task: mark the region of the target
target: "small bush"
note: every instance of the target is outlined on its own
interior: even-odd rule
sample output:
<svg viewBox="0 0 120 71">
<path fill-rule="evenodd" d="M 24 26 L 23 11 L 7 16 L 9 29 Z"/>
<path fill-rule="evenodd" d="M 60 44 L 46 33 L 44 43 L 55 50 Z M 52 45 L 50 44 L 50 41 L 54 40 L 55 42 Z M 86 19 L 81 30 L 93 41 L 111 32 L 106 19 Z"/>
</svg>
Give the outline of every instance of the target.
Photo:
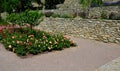
<svg viewBox="0 0 120 71">
<path fill-rule="evenodd" d="M 116 20 L 120 20 L 120 15 L 118 13 L 112 12 L 109 14 L 109 19 Z"/>
<path fill-rule="evenodd" d="M 0 21 L 2 21 L 1 15 L 0 17 Z"/>
<path fill-rule="evenodd" d="M 7 21 L 14 23 L 12 24 L 17 24 L 21 26 L 25 25 L 26 24 L 30 24 L 31 27 L 37 25 L 38 23 L 38 19 L 39 19 L 44 16 L 43 15 L 42 13 L 38 13 L 38 11 L 29 11 L 27 10 L 24 12 L 16 14 L 14 13 L 10 14 L 7 18 Z"/>
<path fill-rule="evenodd" d="M 1 18 L 1 15 L 0 17 L 0 25 L 8 25 L 8 23 Z"/>
<path fill-rule="evenodd" d="M 61 35 L 57 35 L 50 33 L 45 32 L 43 31 L 39 31 L 28 29 L 15 29 L 15 31 L 14 32 L 9 30 L 8 32 L 8 30 L 4 30 L 0 35 L 1 37 L 1 41 L 4 45 L 7 50 L 14 52 L 18 55 L 23 56 L 27 55 L 28 54 L 36 54 L 48 51 L 57 50 L 61 50 L 65 48 L 69 48 L 71 46 L 75 46 L 75 44 L 66 37 L 65 37 Z"/>
<path fill-rule="evenodd" d="M 101 19 L 108 19 L 107 12 L 101 12 Z"/>
</svg>

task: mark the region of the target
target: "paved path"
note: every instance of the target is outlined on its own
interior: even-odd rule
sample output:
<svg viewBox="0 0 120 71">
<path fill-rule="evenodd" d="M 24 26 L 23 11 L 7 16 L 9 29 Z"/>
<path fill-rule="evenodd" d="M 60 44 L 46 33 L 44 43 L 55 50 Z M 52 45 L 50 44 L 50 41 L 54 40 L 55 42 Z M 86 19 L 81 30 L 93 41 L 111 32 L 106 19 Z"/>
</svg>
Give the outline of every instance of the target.
<svg viewBox="0 0 120 71">
<path fill-rule="evenodd" d="M 98 71 L 120 71 L 120 57 L 118 58 L 117 58 L 109 62 L 97 69 L 95 70 Z"/>
<path fill-rule="evenodd" d="M 23 59 L 17 56 L 13 53 L 6 50 L 4 48 L 1 44 L 0 47 L 0 71 L 94 71 L 101 66 L 114 59 L 120 57 L 120 45 L 112 44 L 108 44 L 92 40 L 89 40 L 77 38 L 71 38 L 77 43 L 78 47 L 69 48 L 61 51 L 57 51 L 44 54 L 37 55 L 28 57 Z"/>
</svg>

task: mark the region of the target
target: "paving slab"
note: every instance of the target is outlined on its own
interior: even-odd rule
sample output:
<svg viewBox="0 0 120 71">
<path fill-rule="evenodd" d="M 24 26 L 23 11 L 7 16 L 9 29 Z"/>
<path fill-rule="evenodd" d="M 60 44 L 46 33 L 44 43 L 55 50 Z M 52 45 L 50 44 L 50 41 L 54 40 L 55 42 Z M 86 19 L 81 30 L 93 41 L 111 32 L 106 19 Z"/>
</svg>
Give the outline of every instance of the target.
<svg viewBox="0 0 120 71">
<path fill-rule="evenodd" d="M 36 55 L 34 56 L 30 56 L 26 58 L 21 58 L 19 57 L 15 54 L 4 49 L 3 45 L 1 43 L 0 46 L 0 71 L 94 71 L 101 66 L 107 63 L 112 60 L 117 58 L 120 57 L 120 45 L 114 44 L 109 44 L 92 40 L 88 40 L 79 38 L 70 38 L 73 40 L 77 43 L 78 46 L 62 50 L 63 51 L 56 51 L 48 53 Z"/>
<path fill-rule="evenodd" d="M 95 71 L 120 71 L 120 57 L 118 58 L 117 58 L 102 66 Z"/>
</svg>

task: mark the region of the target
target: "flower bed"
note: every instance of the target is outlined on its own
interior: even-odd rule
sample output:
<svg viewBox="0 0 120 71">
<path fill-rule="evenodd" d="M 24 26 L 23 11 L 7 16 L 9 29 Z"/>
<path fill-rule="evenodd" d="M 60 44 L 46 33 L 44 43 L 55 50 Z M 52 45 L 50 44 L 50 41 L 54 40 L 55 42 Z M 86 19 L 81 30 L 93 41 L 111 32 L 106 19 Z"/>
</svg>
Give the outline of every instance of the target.
<svg viewBox="0 0 120 71">
<path fill-rule="evenodd" d="M 62 36 L 64 35 L 57 35 L 50 33 L 48 33 L 43 31 L 39 31 L 23 28 L 25 29 L 16 28 L 18 29 L 11 30 L 13 29 L 9 30 L 11 29 L 7 30 L 7 29 L 2 31 L 0 34 L 0 37 L 1 41 L 4 45 L 6 49 L 15 53 L 20 56 L 24 56 L 30 54 L 34 54 L 34 55 L 39 53 L 51 51 L 56 50 L 61 50 L 65 48 L 69 48 L 71 46 L 75 46 L 75 43 L 74 43 L 68 39 L 69 38 Z"/>
</svg>

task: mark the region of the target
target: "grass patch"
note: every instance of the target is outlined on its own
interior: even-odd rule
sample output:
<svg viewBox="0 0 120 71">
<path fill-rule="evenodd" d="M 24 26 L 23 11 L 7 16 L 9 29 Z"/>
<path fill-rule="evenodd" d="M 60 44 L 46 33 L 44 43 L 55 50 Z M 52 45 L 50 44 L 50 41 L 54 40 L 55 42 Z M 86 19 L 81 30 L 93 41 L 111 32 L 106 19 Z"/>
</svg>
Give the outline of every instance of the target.
<svg viewBox="0 0 120 71">
<path fill-rule="evenodd" d="M 1 41 L 4 45 L 6 49 L 15 53 L 19 56 L 24 56 L 30 54 L 36 55 L 36 54 L 50 51 L 57 50 L 61 50 L 65 48 L 69 48 L 71 46 L 75 46 L 75 43 L 74 43 L 68 39 L 69 38 L 62 36 L 64 35 L 58 35 L 50 33 L 45 32 L 43 31 L 39 31 L 28 29 L 22 29 L 18 28 L 20 29 L 11 30 L 7 31 L 9 30 L 3 30 L 0 34 L 0 39 Z"/>
</svg>

